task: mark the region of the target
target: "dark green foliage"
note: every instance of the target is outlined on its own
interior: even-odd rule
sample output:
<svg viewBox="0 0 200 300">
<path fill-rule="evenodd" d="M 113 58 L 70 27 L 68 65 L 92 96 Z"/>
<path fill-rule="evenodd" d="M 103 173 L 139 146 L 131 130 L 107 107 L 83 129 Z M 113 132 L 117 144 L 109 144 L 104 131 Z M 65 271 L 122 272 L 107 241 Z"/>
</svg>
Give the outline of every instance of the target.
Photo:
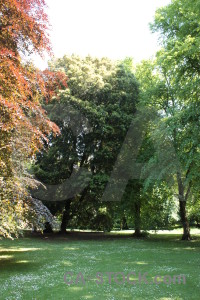
<svg viewBox="0 0 200 300">
<path fill-rule="evenodd" d="M 138 85 L 132 70 L 132 65 L 125 60 L 124 62 L 113 62 L 106 58 L 99 59 L 88 57 L 82 59 L 77 56 L 65 57 L 58 59 L 50 63 L 52 69 L 63 69 L 68 77 L 68 90 L 60 92 L 58 105 L 54 100 L 45 106 L 52 120 L 60 126 L 61 131 L 61 135 L 55 138 L 53 136 L 50 140 L 48 153 L 43 152 L 38 154 L 36 163 L 34 167 L 34 171 L 37 177 L 45 184 L 60 184 L 66 179 L 70 177 L 74 169 L 81 167 L 87 169 L 92 175 L 89 185 L 76 195 L 71 204 L 71 216 L 77 226 L 89 226 L 95 229 L 110 230 L 112 226 L 108 224 L 111 220 L 108 213 L 104 214 L 99 214 L 99 209 L 107 207 L 108 212 L 112 206 L 109 202 L 102 203 L 101 198 L 107 182 L 121 148 L 127 132 L 132 121 L 136 110 L 136 104 L 138 100 Z M 45 203 L 49 208 L 55 212 L 63 209 L 65 201 L 60 202 L 56 202 Z M 55 195 L 51 193 L 50 197 L 55 197 L 55 198 L 50 200 L 56 200 Z"/>
</svg>

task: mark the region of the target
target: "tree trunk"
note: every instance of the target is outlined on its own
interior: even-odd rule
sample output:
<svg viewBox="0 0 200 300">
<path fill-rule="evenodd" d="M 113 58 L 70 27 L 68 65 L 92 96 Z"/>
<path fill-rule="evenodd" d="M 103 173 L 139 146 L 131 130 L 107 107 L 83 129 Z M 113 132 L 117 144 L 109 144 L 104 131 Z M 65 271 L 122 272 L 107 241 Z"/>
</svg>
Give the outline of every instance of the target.
<svg viewBox="0 0 200 300">
<path fill-rule="evenodd" d="M 183 229 L 182 241 L 183 240 L 191 240 L 190 229 L 188 219 L 187 220 L 186 205 L 187 197 L 184 196 L 184 187 L 182 181 L 180 172 L 177 172 L 178 189 L 179 193 L 179 198 L 180 216 Z M 188 192 L 187 195 L 188 197 Z"/>
<path fill-rule="evenodd" d="M 134 236 L 139 237 L 143 236 L 142 235 L 141 230 L 141 207 L 140 200 L 137 202 L 135 202 L 134 207 L 135 215 L 135 219 L 134 217 L 135 221 L 135 229 Z"/>
<path fill-rule="evenodd" d="M 182 240 L 191 240 L 191 238 L 189 224 L 187 217 L 186 210 L 186 201 L 182 201 L 184 200 L 180 201 L 179 200 L 180 209 L 181 223 L 182 221 L 183 231 Z"/>
<path fill-rule="evenodd" d="M 62 218 L 61 226 L 60 231 L 60 233 L 65 234 L 66 234 L 66 229 L 70 219 L 70 207 L 72 200 L 73 199 L 68 199 L 66 202 Z"/>
<path fill-rule="evenodd" d="M 46 233 L 53 233 L 52 227 L 50 223 L 48 222 L 45 223 L 45 228 L 43 232 Z"/>
</svg>

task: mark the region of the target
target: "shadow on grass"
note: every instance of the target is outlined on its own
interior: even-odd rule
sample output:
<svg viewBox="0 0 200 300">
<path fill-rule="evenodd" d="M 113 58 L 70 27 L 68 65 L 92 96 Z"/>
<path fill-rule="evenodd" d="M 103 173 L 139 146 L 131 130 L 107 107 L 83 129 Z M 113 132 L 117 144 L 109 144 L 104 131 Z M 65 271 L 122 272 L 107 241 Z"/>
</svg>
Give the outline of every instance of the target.
<svg viewBox="0 0 200 300">
<path fill-rule="evenodd" d="M 32 252 L 42 252 L 40 251 L 44 249 L 29 247 L 31 248 L 24 248 L 19 246 L 17 247 L 10 247 L 6 248 L 4 247 L 0 247 L 0 269 L 5 271 L 8 270 L 9 272 L 22 271 L 26 271 L 29 269 L 37 268 L 37 267 L 41 266 L 41 262 L 39 261 L 37 262 L 29 259 L 31 251 Z"/>
<path fill-rule="evenodd" d="M 13 272 L 26 271 L 29 269 L 31 270 L 40 266 L 40 262 L 34 262 L 30 260 L 22 259 L 17 258 L 17 257 L 5 255 L 0 255 L 0 269 L 6 271 L 6 270 L 10 272 L 10 273 Z"/>
</svg>

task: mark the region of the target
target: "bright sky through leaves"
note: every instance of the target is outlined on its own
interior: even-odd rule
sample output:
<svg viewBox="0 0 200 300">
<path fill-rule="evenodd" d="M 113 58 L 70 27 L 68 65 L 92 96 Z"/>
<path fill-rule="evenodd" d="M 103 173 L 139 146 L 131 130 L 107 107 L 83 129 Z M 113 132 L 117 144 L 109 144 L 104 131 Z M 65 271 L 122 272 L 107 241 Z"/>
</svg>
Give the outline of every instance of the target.
<svg viewBox="0 0 200 300">
<path fill-rule="evenodd" d="M 127 56 L 133 57 L 136 62 L 149 57 L 153 55 L 158 48 L 157 36 L 151 33 L 148 24 L 152 21 L 156 8 L 169 4 L 171 0 L 56 0 L 47 0 L 49 20 L 52 26 L 51 39 L 55 56 L 60 57 L 67 53 L 68 54 L 74 53 L 83 56 L 89 54 L 100 57 L 105 56 L 114 59 L 121 59 Z M 38 57 L 34 62 L 41 68 L 46 67 L 46 61 L 41 61 Z"/>
</svg>

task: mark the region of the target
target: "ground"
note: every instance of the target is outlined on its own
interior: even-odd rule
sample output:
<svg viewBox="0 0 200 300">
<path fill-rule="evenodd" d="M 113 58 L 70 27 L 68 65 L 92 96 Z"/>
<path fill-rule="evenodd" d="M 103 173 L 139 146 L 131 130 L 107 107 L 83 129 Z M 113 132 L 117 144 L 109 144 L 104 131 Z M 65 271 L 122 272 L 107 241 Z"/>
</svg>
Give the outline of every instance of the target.
<svg viewBox="0 0 200 300">
<path fill-rule="evenodd" d="M 17 240 L 0 240 L 0 265 L 1 269 L 0 284 L 0 299 L 46 299 L 75 299 L 113 300 L 130 299 L 143 300 L 147 299 L 174 300 L 190 299 L 198 300 L 200 296 L 200 235 L 194 235 L 194 241 L 180 241 L 180 235 L 174 234 L 153 234 L 145 239 L 137 239 L 126 233 L 122 234 L 84 233 L 70 233 L 65 236 L 54 235 L 46 236 L 25 237 Z M 179 283 L 178 277 L 173 276 L 184 274 Z M 127 275 L 132 272 L 136 273 L 130 275 L 127 281 Z M 71 277 L 67 272 L 74 272 Z M 111 271 L 115 274 L 105 274 Z M 116 275 L 117 271 L 123 273 Z M 98 278 L 98 272 L 102 273 Z M 70 284 L 66 284 L 70 281 L 74 282 Z M 125 280 L 123 284 L 123 275 Z"/>
</svg>

